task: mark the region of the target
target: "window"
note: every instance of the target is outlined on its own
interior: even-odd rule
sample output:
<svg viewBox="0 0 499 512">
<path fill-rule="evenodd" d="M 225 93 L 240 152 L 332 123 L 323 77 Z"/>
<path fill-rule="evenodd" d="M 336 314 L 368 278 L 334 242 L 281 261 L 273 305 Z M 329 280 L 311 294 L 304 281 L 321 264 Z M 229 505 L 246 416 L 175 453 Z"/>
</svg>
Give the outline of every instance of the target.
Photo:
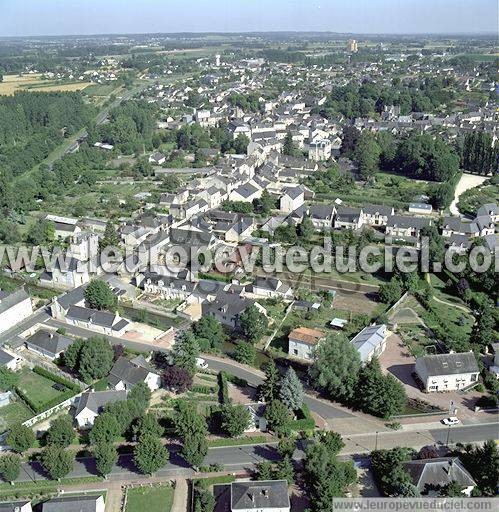
<svg viewBox="0 0 499 512">
<path fill-rule="evenodd" d="M 298 355 L 298 350 L 296 349 L 293 350 L 294 355 Z"/>
</svg>

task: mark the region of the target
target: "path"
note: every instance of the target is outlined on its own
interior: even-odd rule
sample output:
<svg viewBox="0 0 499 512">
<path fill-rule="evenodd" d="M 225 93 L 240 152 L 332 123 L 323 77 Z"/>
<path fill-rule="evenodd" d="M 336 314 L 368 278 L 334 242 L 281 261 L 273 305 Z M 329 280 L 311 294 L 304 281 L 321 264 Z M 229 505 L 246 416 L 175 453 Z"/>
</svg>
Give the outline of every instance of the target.
<svg viewBox="0 0 499 512">
<path fill-rule="evenodd" d="M 468 314 L 470 314 L 470 310 L 467 308 L 463 306 L 459 305 L 449 302 L 440 299 L 434 295 L 433 294 L 433 298 L 435 301 L 448 306 L 459 309 L 463 311 Z"/>
<path fill-rule="evenodd" d="M 180 478 L 175 480 L 175 490 L 173 504 L 170 512 L 187 512 L 188 502 L 188 489 L 187 480 L 184 478 Z"/>
<path fill-rule="evenodd" d="M 474 188 L 480 185 L 490 177 L 486 176 L 481 176 L 465 173 L 463 173 L 455 189 L 454 199 L 451 204 L 449 208 L 452 215 L 459 216 L 461 215 L 457 207 L 459 201 L 459 197 L 466 191 L 470 189 Z"/>
</svg>

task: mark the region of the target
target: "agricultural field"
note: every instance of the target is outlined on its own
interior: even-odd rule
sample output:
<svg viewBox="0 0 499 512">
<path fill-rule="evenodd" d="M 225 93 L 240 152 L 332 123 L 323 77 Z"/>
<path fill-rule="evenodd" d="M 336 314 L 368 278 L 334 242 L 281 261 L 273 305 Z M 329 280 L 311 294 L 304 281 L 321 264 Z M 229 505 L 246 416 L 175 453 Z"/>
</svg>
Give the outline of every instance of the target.
<svg viewBox="0 0 499 512">
<path fill-rule="evenodd" d="M 66 82 L 54 80 L 49 80 L 43 79 L 41 74 L 35 74 L 20 75 L 5 75 L 2 82 L 0 82 L 0 95 L 12 95 L 17 91 L 24 91 L 28 90 L 44 92 L 61 91 L 76 91 L 84 89 L 91 84 L 88 82 Z"/>
<path fill-rule="evenodd" d="M 148 486 L 132 488 L 127 491 L 127 499 L 125 512 L 142 512 L 146 510 L 149 512 L 170 512 L 173 502 L 174 491 L 170 485 L 155 485 L 153 486 Z"/>
</svg>

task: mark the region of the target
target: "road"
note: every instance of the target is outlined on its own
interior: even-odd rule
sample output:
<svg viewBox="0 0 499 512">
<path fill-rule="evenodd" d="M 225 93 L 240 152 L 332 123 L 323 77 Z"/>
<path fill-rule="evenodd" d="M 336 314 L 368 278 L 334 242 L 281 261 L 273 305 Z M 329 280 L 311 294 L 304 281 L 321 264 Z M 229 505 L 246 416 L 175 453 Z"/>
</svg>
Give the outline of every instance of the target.
<svg viewBox="0 0 499 512">
<path fill-rule="evenodd" d="M 378 436 L 378 441 L 375 433 L 356 437 L 352 446 L 352 438 L 345 437 L 346 447 L 339 453 L 344 456 L 361 455 L 368 453 L 374 449 L 376 444 L 381 448 L 392 448 L 396 446 L 411 446 L 415 448 L 434 444 L 443 445 L 447 444 L 448 427 L 439 429 L 417 432 L 393 432 Z M 257 445 L 210 448 L 203 465 L 222 464 L 225 470 L 233 472 L 254 468 L 254 465 L 264 460 L 275 461 L 279 459 L 275 443 Z M 449 435 L 449 444 L 483 441 L 490 439 L 497 439 L 499 433 L 497 423 L 477 425 L 478 426 L 451 427 Z M 165 477 L 192 476 L 194 472 L 179 455 L 179 446 L 172 446 L 170 450 L 170 461 L 154 476 Z M 120 456 L 110 475 L 111 480 L 122 480 L 138 477 L 132 455 L 127 454 Z M 76 459 L 72 472 L 66 477 L 73 478 L 96 476 L 95 463 L 92 457 Z M 43 480 L 47 478 L 41 466 L 38 462 L 23 463 L 21 473 L 17 481 L 22 482 Z M 304 457 L 304 447 L 302 443 L 295 452 L 294 459 L 299 460 Z"/>
</svg>

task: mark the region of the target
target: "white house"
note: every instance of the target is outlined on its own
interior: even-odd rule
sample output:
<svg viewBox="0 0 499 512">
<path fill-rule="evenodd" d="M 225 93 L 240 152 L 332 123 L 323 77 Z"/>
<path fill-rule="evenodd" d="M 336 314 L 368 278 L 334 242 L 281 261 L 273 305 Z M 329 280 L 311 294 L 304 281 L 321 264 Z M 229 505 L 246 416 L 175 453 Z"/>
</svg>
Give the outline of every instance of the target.
<svg viewBox="0 0 499 512">
<path fill-rule="evenodd" d="M 43 329 L 41 329 L 26 340 L 26 346 L 29 350 L 49 359 L 53 360 L 59 357 L 74 341 L 54 331 Z"/>
<path fill-rule="evenodd" d="M 386 348 L 387 327 L 384 323 L 380 325 L 374 325 L 366 327 L 355 336 L 351 341 L 351 342 L 359 353 L 361 361 L 364 364 L 371 361 L 373 358 L 378 357 L 383 353 Z"/>
<path fill-rule="evenodd" d="M 62 497 L 54 498 L 43 503 L 41 510 L 43 512 L 105 512 L 105 503 L 103 495 L 96 496 L 94 495 L 78 495 L 80 496 Z"/>
<path fill-rule="evenodd" d="M 31 300 L 29 296 L 23 288 L 21 288 L 11 293 L 0 290 L 0 333 L 5 332 L 24 320 L 32 314 L 33 312 Z"/>
<path fill-rule="evenodd" d="M 0 367 L 4 367 L 12 371 L 16 370 L 21 360 L 19 356 L 14 355 L 2 348 L 0 348 Z"/>
<path fill-rule="evenodd" d="M 233 482 L 231 485 L 231 512 L 290 512 L 290 499 L 288 493 L 288 485 L 286 480 L 273 480 L 271 481 L 255 481 Z"/>
<path fill-rule="evenodd" d="M 294 357 L 309 361 L 313 359 L 313 352 L 318 343 L 324 339 L 324 333 L 318 330 L 304 327 L 299 327 L 290 332 L 288 339 L 288 354 Z"/>
<path fill-rule="evenodd" d="M 157 390 L 160 386 L 161 382 L 161 378 L 150 366 L 143 356 L 138 356 L 131 360 L 121 356 L 115 363 L 110 372 L 108 379 L 109 386 L 117 390 L 130 390 L 140 382 L 146 383 L 151 391 Z"/>
<path fill-rule="evenodd" d="M 332 155 L 332 144 L 330 140 L 326 139 L 316 140 L 309 144 L 308 157 L 310 160 L 317 161 L 326 161 L 330 159 Z"/>
<path fill-rule="evenodd" d="M 0 503 L 0 512 L 32 512 L 32 507 L 30 501 L 23 500 L 19 501 L 4 502 Z"/>
<path fill-rule="evenodd" d="M 300 187 L 290 187 L 284 190 L 284 195 L 280 199 L 280 210 L 287 213 L 291 213 L 300 207 L 304 204 L 304 190 Z"/>
<path fill-rule="evenodd" d="M 376 226 L 386 226 L 388 221 L 388 217 L 394 214 L 394 208 L 390 206 L 376 205 L 367 205 L 362 208 L 362 216 L 363 222 L 369 225 Z"/>
<path fill-rule="evenodd" d="M 262 432 L 267 432 L 267 421 L 265 417 L 265 412 L 266 406 L 263 404 L 248 404 L 244 406 L 248 411 L 250 413 L 251 419 L 249 424 L 245 430 L 247 433 L 259 431 Z"/>
<path fill-rule="evenodd" d="M 424 203 L 410 203 L 408 209 L 409 213 L 414 213 L 420 215 L 427 215 L 432 213 L 432 207 L 430 204 Z"/>
<path fill-rule="evenodd" d="M 274 298 L 293 299 L 293 291 L 291 287 L 277 278 L 269 277 L 270 278 L 257 277 L 253 284 L 247 286 L 246 291 L 253 296 L 267 298 Z"/>
<path fill-rule="evenodd" d="M 336 215 L 334 219 L 334 229 L 343 229 L 358 230 L 363 226 L 363 221 L 362 210 L 358 208 L 354 208 L 342 206 L 338 206 L 336 211 Z"/>
<path fill-rule="evenodd" d="M 473 352 L 467 352 L 463 353 L 457 353 L 432 355 L 416 358 L 415 370 L 423 385 L 425 391 L 429 392 L 446 391 L 451 391 L 468 387 L 478 381 L 479 369 Z"/>
<path fill-rule="evenodd" d="M 126 400 L 127 394 L 126 390 L 107 390 L 109 391 L 87 392 L 83 393 L 80 398 L 77 405 L 74 416 L 79 428 L 89 428 L 93 426 L 95 419 L 103 410 L 106 405 L 116 402 Z"/>
</svg>

